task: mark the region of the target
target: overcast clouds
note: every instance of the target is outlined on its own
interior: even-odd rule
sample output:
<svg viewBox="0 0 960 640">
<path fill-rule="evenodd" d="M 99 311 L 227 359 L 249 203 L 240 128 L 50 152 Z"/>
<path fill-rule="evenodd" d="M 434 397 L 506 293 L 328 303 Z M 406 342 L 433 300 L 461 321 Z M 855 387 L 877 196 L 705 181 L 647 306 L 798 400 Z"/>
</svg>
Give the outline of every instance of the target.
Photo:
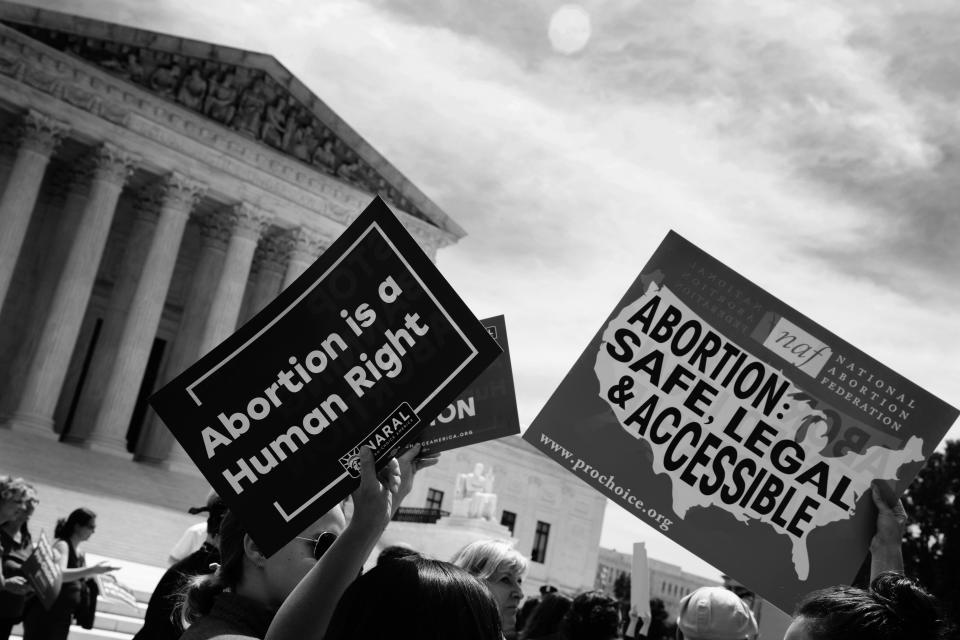
<svg viewBox="0 0 960 640">
<path fill-rule="evenodd" d="M 580 3 L 591 17 L 592 36 L 584 50 L 570 56 L 555 53 L 547 36 L 547 24 L 560 1 L 375 0 L 368 3 L 291 0 L 270 3 L 88 0 L 34 4 L 170 33 L 273 54 L 469 232 L 465 241 L 440 253 L 439 266 L 479 316 L 506 314 L 522 420 L 527 425 L 669 228 L 677 231 L 874 357 L 955 405 L 960 399 L 960 295 L 958 115 L 960 7 L 949 1 L 884 2 L 630 0 Z M 710 571 L 628 517 L 611 509 L 603 542 L 626 550 L 638 535 L 647 539 L 651 555 L 676 559 L 692 571 Z"/>
</svg>

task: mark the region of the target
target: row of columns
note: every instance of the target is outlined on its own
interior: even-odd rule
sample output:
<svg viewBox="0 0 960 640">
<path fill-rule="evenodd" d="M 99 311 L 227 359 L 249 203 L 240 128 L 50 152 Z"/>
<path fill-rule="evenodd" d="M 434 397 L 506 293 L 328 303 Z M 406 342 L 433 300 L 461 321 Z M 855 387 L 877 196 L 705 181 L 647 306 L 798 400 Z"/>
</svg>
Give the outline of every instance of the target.
<svg viewBox="0 0 960 640">
<path fill-rule="evenodd" d="M 103 326 L 68 439 L 106 452 L 126 454 L 126 437 L 189 220 L 205 190 L 203 183 L 174 172 L 163 177 L 142 192 L 103 319 Z M 50 242 L 51 265 L 35 284 L 52 289 L 52 296 L 38 295 L 31 312 L 42 316 L 36 340 L 25 340 L 9 374 L 5 393 L 8 427 L 52 435 L 54 414 L 92 292 L 120 195 L 138 158 L 108 143 L 95 148 L 79 169 L 66 198 L 61 233 Z M 251 316 L 304 271 L 329 242 L 323 236 L 305 227 L 285 232 L 269 226 L 269 216 L 246 202 L 221 208 L 198 219 L 203 242 L 161 383 L 174 377 L 236 330 L 255 254 L 260 258 L 246 313 Z M 31 110 L 23 119 L 18 132 L 18 147 L 0 202 L 0 303 L 7 304 L 10 284 L 50 158 L 68 131 L 66 126 Z M 153 414 L 137 448 L 142 459 L 187 465 L 186 457 Z"/>
</svg>

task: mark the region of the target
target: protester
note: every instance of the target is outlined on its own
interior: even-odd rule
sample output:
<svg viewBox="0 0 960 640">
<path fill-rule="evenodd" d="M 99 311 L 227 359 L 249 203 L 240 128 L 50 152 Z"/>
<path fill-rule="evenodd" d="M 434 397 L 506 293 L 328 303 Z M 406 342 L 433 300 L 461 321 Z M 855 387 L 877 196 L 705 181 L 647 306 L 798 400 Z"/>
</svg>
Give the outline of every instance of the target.
<svg viewBox="0 0 960 640">
<path fill-rule="evenodd" d="M 892 506 L 887 504 L 875 483 L 871 488 L 873 501 L 878 511 L 876 532 L 871 541 L 871 582 L 869 591 L 855 587 L 837 586 L 813 592 L 804 598 L 797 607 L 794 618 L 783 640 L 898 640 L 902 638 L 933 640 L 946 637 L 950 626 L 935 597 L 924 590 L 918 583 L 903 575 L 902 537 L 906 524 L 906 514 L 899 500 Z"/>
<path fill-rule="evenodd" d="M 572 599 L 564 594 L 556 593 L 554 588 L 554 592 L 549 592 L 541 595 L 539 602 L 530 614 L 519 634 L 520 640 L 563 640 L 560 629 L 562 621 L 572 604 Z"/>
<path fill-rule="evenodd" d="M 523 596 L 520 585 L 527 568 L 527 559 L 508 542 L 501 540 L 482 540 L 468 544 L 455 555 L 450 562 L 484 581 L 490 589 L 498 603 L 504 637 L 508 640 L 513 640 L 517 637 L 516 618 L 519 603 Z"/>
<path fill-rule="evenodd" d="M 795 618 L 784 636 L 784 640 L 898 640 L 910 638 L 933 640 L 947 637 L 948 623 L 935 598 L 912 580 L 898 573 L 890 571 L 882 573 L 873 579 L 869 591 L 853 587 L 833 587 L 811 593 L 798 605 Z"/>
<path fill-rule="evenodd" d="M 187 528 L 170 551 L 167 559 L 169 566 L 177 563 L 201 548 L 208 537 L 207 522 L 199 522 Z M 193 507 L 187 510 L 192 515 L 208 512 L 211 506 L 218 503 L 222 504 L 218 495 L 212 489 L 207 495 L 205 507 Z"/>
<path fill-rule="evenodd" d="M 22 507 L 15 518 L 0 525 L 0 548 L 2 548 L 2 574 L 8 578 L 7 588 L 0 590 L 0 640 L 8 640 L 14 625 L 22 621 L 26 599 L 30 591 L 29 585 L 19 585 L 13 582 L 12 577 L 23 578 L 21 566 L 31 553 L 32 539 L 28 526 L 28 522 L 38 502 L 31 486 L 27 485 L 29 489 L 22 503 Z"/>
<path fill-rule="evenodd" d="M 18 518 L 31 502 L 36 500 L 36 493 L 32 486 L 27 483 L 21 478 L 15 478 L 8 476 L 0 476 L 0 526 Z M 13 576 L 8 579 L 0 567 L 0 591 L 7 591 L 15 593 L 25 593 L 27 589 L 26 580 L 21 576 Z M 7 551 L 6 543 L 0 537 L 0 556 Z"/>
<path fill-rule="evenodd" d="M 376 564 L 379 565 L 384 562 L 400 559 L 415 557 L 421 557 L 421 554 L 411 547 L 404 544 L 395 544 L 382 549 L 378 555 Z"/>
<path fill-rule="evenodd" d="M 409 556 L 401 559 L 387 560 L 359 578 L 347 589 L 332 618 L 326 640 L 353 640 L 389 638 L 393 640 L 441 640 L 451 638 L 459 640 L 501 640 L 500 613 L 496 600 L 482 581 L 450 563 L 427 559 L 420 556 Z"/>
<path fill-rule="evenodd" d="M 619 604 L 617 600 L 598 590 L 580 593 L 573 600 L 569 609 L 561 622 L 561 629 L 562 637 L 566 640 L 613 640 L 619 637 L 619 630 L 621 621 Z"/>
<path fill-rule="evenodd" d="M 737 594 L 723 587 L 700 587 L 681 599 L 678 619 L 676 636 L 677 640 L 752 640 L 758 632 L 758 627 L 755 617 L 750 609 Z"/>
<path fill-rule="evenodd" d="M 90 598 L 89 587 L 85 579 L 119 569 L 102 562 L 86 568 L 84 556 L 78 549 L 79 545 L 90 538 L 96 529 L 96 515 L 87 508 L 77 508 L 65 519 L 58 520 L 54 532 L 56 539 L 53 550 L 62 570 L 62 585 L 58 596 L 50 610 L 46 610 L 38 601 L 32 601 L 25 614 L 23 640 L 66 640 L 72 618 L 86 598 Z"/>
<path fill-rule="evenodd" d="M 220 533 L 221 564 L 214 574 L 195 579 L 186 592 L 182 608 L 182 619 L 187 628 L 181 640 L 205 640 L 231 638 L 322 640 L 335 607 L 342 594 L 358 574 L 399 504 L 409 492 L 416 472 L 437 462 L 437 457 L 419 457 L 420 445 L 416 445 L 400 456 L 393 459 L 377 474 L 372 453 L 367 447 L 362 447 L 360 457 L 360 485 L 353 495 L 354 510 L 350 523 L 346 526 L 341 507 L 337 505 L 269 558 L 263 555 L 232 512 L 225 514 Z"/>
<path fill-rule="evenodd" d="M 134 640 L 177 640 L 183 632 L 183 628 L 178 618 L 174 616 L 174 610 L 181 592 L 191 577 L 210 574 L 214 571 L 211 565 L 220 561 L 219 548 L 219 532 L 227 507 L 216 493 L 212 493 L 204 507 L 191 509 L 192 513 L 208 512 L 206 527 L 207 537 L 201 547 L 169 568 L 160 579 L 151 596 L 144 618 L 144 624 L 138 633 L 134 636 Z"/>
</svg>

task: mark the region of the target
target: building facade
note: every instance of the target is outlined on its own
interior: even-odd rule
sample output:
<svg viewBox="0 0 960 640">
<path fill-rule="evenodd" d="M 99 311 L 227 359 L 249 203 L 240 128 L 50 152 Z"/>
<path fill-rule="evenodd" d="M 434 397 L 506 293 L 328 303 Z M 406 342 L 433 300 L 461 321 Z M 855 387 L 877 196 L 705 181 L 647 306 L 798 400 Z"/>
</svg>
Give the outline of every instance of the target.
<svg viewBox="0 0 960 640">
<path fill-rule="evenodd" d="M 448 514 L 452 511 L 457 475 L 473 471 L 477 463 L 483 464 L 494 476 L 493 490 L 497 497 L 496 517 L 515 542 L 515 547 L 529 559 L 529 569 L 522 586 L 526 595 L 536 595 L 541 585 L 549 584 L 567 593 L 573 594 L 592 588 L 606 505 L 604 497 L 564 469 L 551 461 L 517 435 L 457 449 L 442 454 L 439 463 L 422 471 L 417 477 L 416 485 L 404 504 L 416 508 L 437 509 Z M 418 540 L 403 540 L 417 548 Z M 423 525 L 428 533 L 430 525 Z"/>
<path fill-rule="evenodd" d="M 705 586 L 723 586 L 720 582 L 715 581 L 683 571 L 679 566 L 648 557 L 650 593 L 651 599 L 658 598 L 662 600 L 670 616 L 670 620 L 675 620 L 679 613 L 680 600 L 695 589 Z M 632 575 L 632 555 L 607 548 L 599 548 L 598 563 L 594 587 L 613 595 L 614 583 L 620 575 Z"/>
<path fill-rule="evenodd" d="M 430 257 L 465 235 L 459 227 L 275 59 L 271 56 L 0 2 L 0 255 L 0 424 L 14 430 L 38 434 L 182 470 L 195 468 L 146 404 L 147 397 L 231 333 L 302 273 L 377 193 L 384 198 Z"/>
</svg>

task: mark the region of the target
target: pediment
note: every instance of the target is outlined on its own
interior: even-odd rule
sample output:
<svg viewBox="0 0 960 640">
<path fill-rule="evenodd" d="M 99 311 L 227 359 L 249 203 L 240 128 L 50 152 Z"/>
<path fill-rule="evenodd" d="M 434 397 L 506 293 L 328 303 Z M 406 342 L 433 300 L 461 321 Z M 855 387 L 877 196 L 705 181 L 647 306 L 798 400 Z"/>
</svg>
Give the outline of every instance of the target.
<svg viewBox="0 0 960 640">
<path fill-rule="evenodd" d="M 0 22 L 48 46 L 77 57 L 158 96 L 272 148 L 315 169 L 362 190 L 375 193 L 402 210 L 459 238 L 466 233 L 272 56 L 103 22 L 9 3 L 0 3 Z"/>
</svg>

